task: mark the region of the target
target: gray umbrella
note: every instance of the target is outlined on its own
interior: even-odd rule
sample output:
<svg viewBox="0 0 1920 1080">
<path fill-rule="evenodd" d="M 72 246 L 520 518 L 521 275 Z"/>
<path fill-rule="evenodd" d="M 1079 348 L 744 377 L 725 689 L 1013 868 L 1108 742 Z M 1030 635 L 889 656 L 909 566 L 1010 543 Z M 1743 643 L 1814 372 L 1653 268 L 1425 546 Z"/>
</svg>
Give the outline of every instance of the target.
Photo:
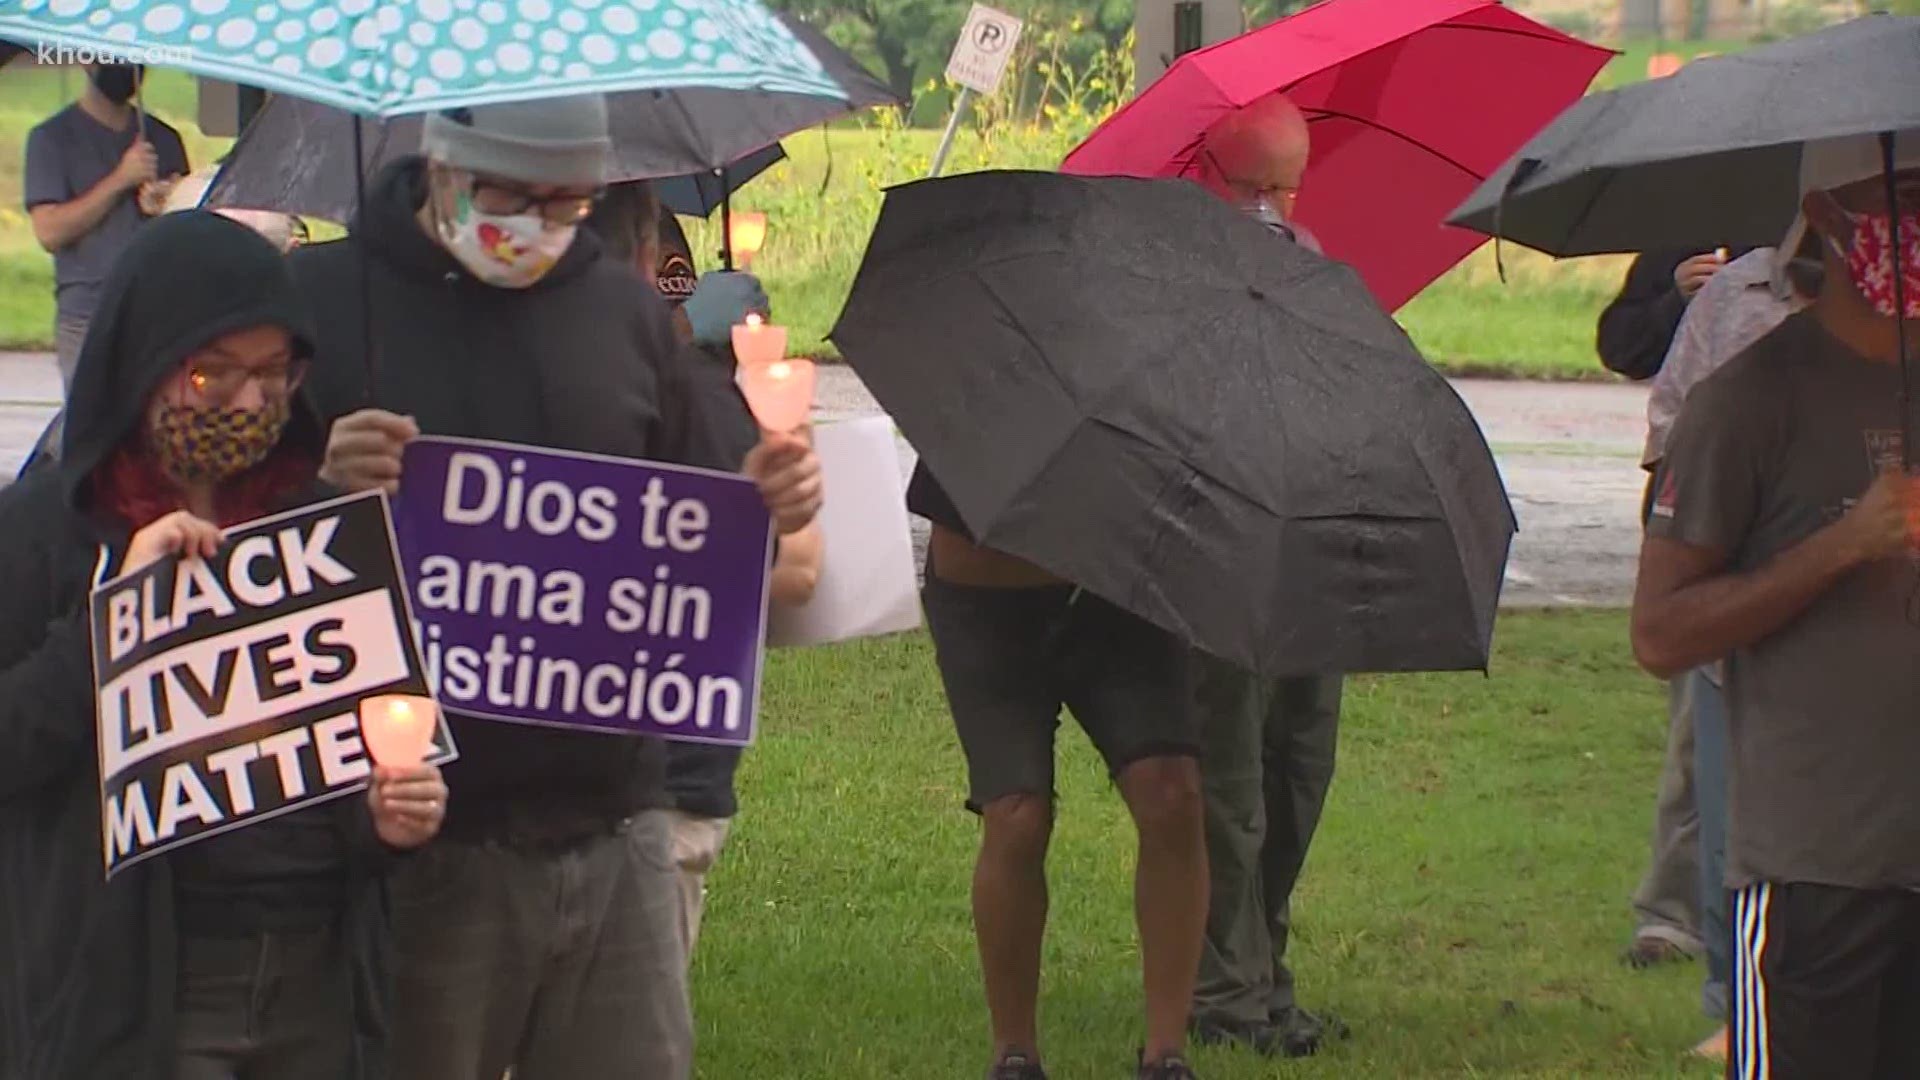
<svg viewBox="0 0 1920 1080">
<path fill-rule="evenodd" d="M 1802 144 L 1815 139 L 1920 129 L 1920 17 L 1871 15 L 1806 36 L 1735 54 L 1692 62 L 1675 75 L 1584 98 L 1524 147 L 1457 210 L 1449 222 L 1561 256 L 1676 248 L 1704 249 L 1777 244 L 1796 212 L 1799 156 Z"/>
<path fill-rule="evenodd" d="M 822 34 L 792 15 L 780 16 L 845 91 L 845 98 L 706 88 L 620 93 L 609 98 L 609 123 L 615 146 L 614 180 L 665 178 L 718 170 L 773 145 L 786 136 L 866 108 L 899 104 L 891 90 Z M 278 94 L 253 119 L 208 191 L 206 206 L 279 210 L 337 221 L 348 221 L 355 205 L 354 141 L 357 119 L 343 110 Z M 422 121 L 417 115 L 364 125 L 361 155 L 368 174 L 392 160 L 418 151 Z"/>
<path fill-rule="evenodd" d="M 1349 269 L 1286 242 L 1191 183 L 985 172 L 891 190 L 833 339 L 916 447 L 981 542 L 1038 564 L 1230 661 L 1269 675 L 1332 671 L 1480 669 L 1485 665 L 1514 519 L 1492 457 L 1470 412 Z"/>
</svg>

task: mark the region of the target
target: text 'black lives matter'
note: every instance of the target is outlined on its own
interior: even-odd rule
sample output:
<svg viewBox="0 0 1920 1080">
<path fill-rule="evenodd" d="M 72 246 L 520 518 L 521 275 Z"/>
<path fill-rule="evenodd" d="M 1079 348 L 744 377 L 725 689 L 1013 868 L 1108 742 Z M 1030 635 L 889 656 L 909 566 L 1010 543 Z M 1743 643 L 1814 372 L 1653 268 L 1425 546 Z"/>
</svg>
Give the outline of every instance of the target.
<svg viewBox="0 0 1920 1080">
<path fill-rule="evenodd" d="M 370 492 L 326 502 L 230 528 L 212 560 L 167 560 L 96 587 L 90 599 L 106 874 L 163 851 L 366 787 L 373 768 L 359 730 L 358 702 L 387 693 L 430 695 L 414 639 L 385 498 Z M 451 761 L 455 750 L 443 722 L 428 761 Z"/>
</svg>

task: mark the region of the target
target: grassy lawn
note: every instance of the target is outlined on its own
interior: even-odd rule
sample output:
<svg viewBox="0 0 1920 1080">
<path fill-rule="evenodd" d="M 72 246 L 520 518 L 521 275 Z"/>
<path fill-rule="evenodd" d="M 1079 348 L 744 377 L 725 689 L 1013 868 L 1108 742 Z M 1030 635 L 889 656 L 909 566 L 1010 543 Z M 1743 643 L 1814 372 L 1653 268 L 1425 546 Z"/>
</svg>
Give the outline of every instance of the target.
<svg viewBox="0 0 1920 1080">
<path fill-rule="evenodd" d="M 1295 955 L 1307 1004 L 1339 1011 L 1357 1035 L 1316 1060 L 1282 1066 L 1227 1052 L 1200 1052 L 1196 1067 L 1209 1080 L 1262 1077 L 1711 1077 L 1714 1069 L 1683 1065 L 1680 1054 L 1707 1030 L 1697 1010 L 1697 966 L 1634 974 L 1616 962 L 1628 931 L 1627 898 L 1641 868 L 1665 728 L 1663 693 L 1631 667 L 1619 613 L 1506 615 L 1490 675 L 1366 678 L 1349 684 L 1338 778 L 1298 903 Z M 814 652 L 777 654 L 767 679 L 766 740 L 748 755 L 740 776 L 744 812 L 716 873 L 695 976 L 702 1076 L 956 1077 L 979 1074 L 987 1040 L 966 897 L 977 826 L 961 808 L 963 772 L 925 639 L 917 635 Z M 1140 1031 L 1137 968 L 1130 905 L 1131 829 L 1094 753 L 1072 725 L 1063 727 L 1043 1020 L 1050 1069 L 1064 1079 L 1126 1076 Z"/>
</svg>

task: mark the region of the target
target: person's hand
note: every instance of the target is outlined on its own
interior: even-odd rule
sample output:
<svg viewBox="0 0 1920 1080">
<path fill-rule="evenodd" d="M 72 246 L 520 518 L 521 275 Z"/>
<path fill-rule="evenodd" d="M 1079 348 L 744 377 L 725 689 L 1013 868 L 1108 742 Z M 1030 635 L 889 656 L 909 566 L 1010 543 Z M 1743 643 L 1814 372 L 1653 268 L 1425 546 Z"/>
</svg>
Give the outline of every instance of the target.
<svg viewBox="0 0 1920 1080">
<path fill-rule="evenodd" d="M 402 454 L 406 445 L 420 435 L 419 427 L 411 418 L 376 409 L 364 409 L 342 417 L 335 422 L 330 432 L 320 478 L 334 487 L 351 492 L 379 489 L 393 495 L 398 491 L 402 468 Z"/>
<path fill-rule="evenodd" d="M 719 271 L 700 276 L 693 292 L 681 307 L 690 323 L 695 344 L 710 346 L 725 345 L 731 342 L 731 327 L 743 322 L 747 313 L 767 314 L 770 304 L 761 282 L 752 274 L 736 271 Z"/>
<path fill-rule="evenodd" d="M 764 433 L 762 439 L 747 456 L 742 472 L 755 484 L 781 535 L 797 532 L 812 521 L 822 506 L 824 489 L 819 460 L 808 439 L 803 433 Z"/>
<path fill-rule="evenodd" d="M 141 213 L 146 216 L 153 217 L 165 212 L 168 201 L 175 189 L 177 178 L 176 177 L 146 181 L 139 185 L 136 191 L 136 204 Z"/>
<path fill-rule="evenodd" d="M 1914 543 L 1911 517 L 1915 504 L 1917 479 L 1897 470 L 1888 470 L 1883 472 L 1855 505 L 1848 511 L 1837 525 L 1850 564 L 1855 565 L 1897 556 L 1912 550 Z"/>
<path fill-rule="evenodd" d="M 1674 276 L 1675 285 L 1684 297 L 1691 299 L 1727 261 L 1719 250 L 1695 256 L 1683 261 L 1676 269 Z"/>
<path fill-rule="evenodd" d="M 111 175 L 121 190 L 133 190 L 148 182 L 156 179 L 158 175 L 158 164 L 157 153 L 151 144 L 143 138 L 136 137 L 115 167 Z"/>
<path fill-rule="evenodd" d="M 164 557 L 173 556 L 184 558 L 211 558 L 220 547 L 221 537 L 218 527 L 186 511 L 176 511 L 158 519 L 135 533 L 130 542 L 122 569 L 123 573 L 131 573 L 145 568 Z"/>
<path fill-rule="evenodd" d="M 384 844 L 397 849 L 413 849 L 425 844 L 436 836 L 444 820 L 448 790 L 437 766 L 423 765 L 411 768 L 376 766 L 367 793 L 367 799 L 377 835 Z"/>
</svg>

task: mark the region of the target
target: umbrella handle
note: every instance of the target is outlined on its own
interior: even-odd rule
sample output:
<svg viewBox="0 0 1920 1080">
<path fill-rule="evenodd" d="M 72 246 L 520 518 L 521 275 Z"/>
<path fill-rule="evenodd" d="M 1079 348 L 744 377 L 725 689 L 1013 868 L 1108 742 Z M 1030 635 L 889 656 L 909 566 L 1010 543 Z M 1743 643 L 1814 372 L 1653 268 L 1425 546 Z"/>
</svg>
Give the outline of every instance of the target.
<svg viewBox="0 0 1920 1080">
<path fill-rule="evenodd" d="M 1905 268 L 1903 264 L 1901 216 L 1898 210 L 1898 184 L 1896 174 L 1896 132 L 1888 131 L 1880 134 L 1884 181 L 1891 224 L 1891 253 L 1893 261 L 1892 272 L 1897 342 L 1897 355 L 1901 376 L 1900 408 L 1904 467 L 1910 471 L 1914 468 L 1916 451 L 1912 415 L 1911 372 L 1906 311 Z"/>
</svg>

